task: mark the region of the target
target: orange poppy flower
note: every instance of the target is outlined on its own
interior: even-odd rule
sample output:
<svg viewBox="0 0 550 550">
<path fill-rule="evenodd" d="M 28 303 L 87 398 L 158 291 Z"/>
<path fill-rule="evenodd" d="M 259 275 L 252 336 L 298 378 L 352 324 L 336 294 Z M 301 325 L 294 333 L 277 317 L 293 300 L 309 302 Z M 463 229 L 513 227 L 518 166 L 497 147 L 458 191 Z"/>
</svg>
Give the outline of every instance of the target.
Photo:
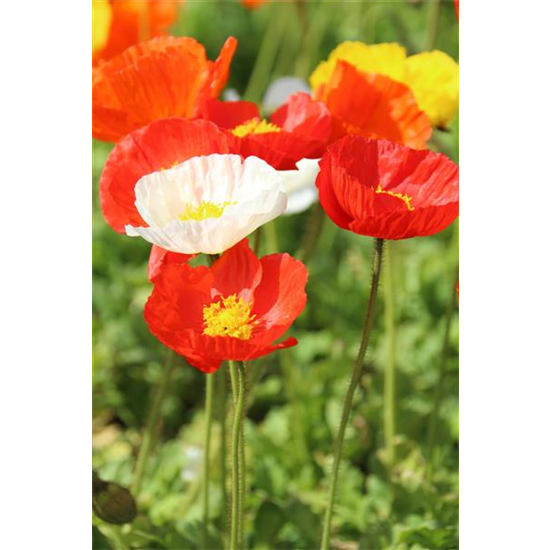
<svg viewBox="0 0 550 550">
<path fill-rule="evenodd" d="M 345 41 L 337 46 L 330 54 L 327 60 L 320 63 L 310 77 L 310 81 L 315 94 L 319 87 L 329 81 L 338 61 L 345 61 L 364 73 L 379 73 L 407 86 L 413 95 L 419 107 L 430 119 L 432 126 L 443 128 L 449 124 L 456 114 L 459 104 L 459 67 L 457 62 L 447 54 L 438 50 L 422 52 L 408 57 L 405 48 L 396 43 L 367 44 L 355 41 Z"/>
<path fill-rule="evenodd" d="M 267 1 L 265 0 L 241 0 L 242 5 L 248 9 L 253 10 L 258 8 Z"/>
<path fill-rule="evenodd" d="M 237 45 L 236 38 L 228 37 L 215 63 L 208 60 L 203 46 L 194 39 L 186 37 L 161 37 L 130 47 L 121 54 L 102 64 L 93 72 L 92 93 L 92 134 L 94 138 L 106 141 L 116 141 L 125 135 L 155 120 L 175 116 L 192 119 L 197 116 L 202 102 L 211 97 L 217 97 L 227 82 L 231 60 Z"/>
<path fill-rule="evenodd" d="M 308 94 L 301 92 L 293 95 L 272 114 L 269 121 L 261 119 L 257 107 L 254 103 L 242 101 L 237 102 L 207 101 L 202 106 L 201 115 L 226 130 L 231 139 L 233 153 L 240 153 L 243 157 L 256 156 L 264 160 L 278 170 L 290 170 L 296 168 L 296 163 L 304 158 L 319 158 L 323 153 L 331 133 L 331 115 L 325 104 L 314 100 Z"/>
<path fill-rule="evenodd" d="M 346 136 L 330 147 L 320 162 L 320 172 L 316 180 L 321 204 L 326 213 L 338 226 L 355 233 L 385 239 L 401 239 L 434 234 L 444 229 L 453 222 L 458 215 L 459 202 L 458 187 L 458 166 L 444 155 L 427 150 L 420 151 L 383 140 L 373 140 L 358 136 Z"/>
<path fill-rule="evenodd" d="M 106 61 L 119 54 L 132 45 L 166 34 L 169 28 L 176 21 L 178 5 L 184 1 L 164 0 L 93 0 L 93 11 L 101 12 L 102 16 L 94 20 L 94 34 L 101 34 L 105 38 L 93 45 L 92 64 L 96 65 L 101 61 Z"/>
<path fill-rule="evenodd" d="M 297 344 L 296 338 L 289 338 L 280 343 L 275 343 L 288 329 L 304 308 L 306 301 L 305 287 L 307 280 L 307 271 L 304 265 L 287 254 L 274 254 L 258 259 L 249 247 L 248 240 L 245 239 L 226 252 L 210 267 L 203 266 L 193 267 L 185 263 L 165 263 L 154 280 L 154 289 L 146 304 L 144 315 L 150 330 L 162 343 L 187 359 L 191 365 L 206 373 L 215 372 L 224 360 L 248 361 Z"/>
<path fill-rule="evenodd" d="M 227 135 L 214 124 L 203 120 L 191 121 L 179 118 L 170 118 L 156 121 L 145 127 L 131 133 L 118 142 L 107 159 L 100 179 L 99 192 L 101 208 L 106 221 L 117 232 L 125 234 L 125 225 L 142 226 L 147 225 L 140 215 L 135 205 L 135 185 L 141 177 L 163 169 L 170 168 L 194 156 L 207 155 L 214 153 L 227 154 L 231 152 Z"/>
<path fill-rule="evenodd" d="M 375 73 L 364 73 L 345 61 L 339 60 L 328 82 L 319 86 L 314 97 L 323 101 L 327 106 L 333 117 L 332 142 L 347 134 L 360 135 L 371 138 L 384 139 L 419 149 L 425 148 L 432 131 L 429 119 L 425 113 L 420 110 L 412 93 L 408 87 L 386 76 Z"/>
</svg>

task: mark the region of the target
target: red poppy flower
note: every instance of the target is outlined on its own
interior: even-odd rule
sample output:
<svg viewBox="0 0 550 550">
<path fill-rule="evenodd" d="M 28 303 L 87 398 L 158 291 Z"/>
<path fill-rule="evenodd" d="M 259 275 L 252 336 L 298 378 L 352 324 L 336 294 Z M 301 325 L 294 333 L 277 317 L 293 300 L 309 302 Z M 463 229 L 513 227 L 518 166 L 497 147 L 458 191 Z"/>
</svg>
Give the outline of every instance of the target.
<svg viewBox="0 0 550 550">
<path fill-rule="evenodd" d="M 155 245 L 153 245 L 151 249 L 148 264 L 148 280 L 152 282 L 161 271 L 163 266 L 168 263 L 184 264 L 196 256 L 192 255 L 172 252 Z"/>
<path fill-rule="evenodd" d="M 194 39 L 185 37 L 161 37 L 130 47 L 121 54 L 101 65 L 93 72 L 92 93 L 92 134 L 97 140 L 116 141 L 125 135 L 155 120 L 175 116 L 192 119 L 198 115 L 200 104 L 210 97 L 217 97 L 227 82 L 229 67 L 237 42 L 233 36 L 227 39 L 217 60 L 213 62 L 208 60 L 203 46 Z"/>
<path fill-rule="evenodd" d="M 306 301 L 305 286 L 307 279 L 307 271 L 304 265 L 287 254 L 274 254 L 258 259 L 251 250 L 246 239 L 223 254 L 211 267 L 201 266 L 195 267 L 182 263 L 166 263 L 154 280 L 154 289 L 145 306 L 145 319 L 151 332 L 165 345 L 186 358 L 191 365 L 205 372 L 215 372 L 223 361 L 230 360 L 248 361 L 263 356 L 275 350 L 297 345 L 296 338 L 289 338 L 280 343 L 273 343 L 284 334 L 304 308 Z"/>
<path fill-rule="evenodd" d="M 104 45 L 93 52 L 92 62 L 95 66 L 101 61 L 106 61 L 123 52 L 126 48 L 143 41 L 166 34 L 169 28 L 177 19 L 178 4 L 184 3 L 167 0 L 94 0 L 94 4 L 102 2 L 109 5 L 104 9 L 109 9 L 110 13 L 109 21 L 100 21 L 99 24 L 109 25 L 109 28 L 104 30 L 107 35 Z"/>
<path fill-rule="evenodd" d="M 458 166 L 443 155 L 427 150 L 420 151 L 383 140 L 373 140 L 358 136 L 346 136 L 330 147 L 320 163 L 321 169 L 316 181 L 322 206 L 329 217 L 340 227 L 359 234 L 386 239 L 401 239 L 434 234 L 444 229 L 453 222 L 458 215 L 459 202 L 458 189 Z"/>
<path fill-rule="evenodd" d="M 407 86 L 381 74 L 373 73 L 364 73 L 345 61 L 339 60 L 328 82 L 317 89 L 315 97 L 325 102 L 333 117 L 332 142 L 347 134 L 360 135 L 371 138 L 385 139 L 419 149 L 424 148 L 432 130 L 428 116 L 420 110 L 412 92 Z"/>
<path fill-rule="evenodd" d="M 457 22 L 459 19 L 459 0 L 454 0 L 455 8 L 456 12 Z"/>
<path fill-rule="evenodd" d="M 264 160 L 278 170 L 290 170 L 296 168 L 296 162 L 304 158 L 319 158 L 324 151 L 331 133 L 331 116 L 327 107 L 320 101 L 313 100 L 308 94 L 302 92 L 291 95 L 287 101 L 273 113 L 269 121 L 261 119 L 257 107 L 254 103 L 242 101 L 236 102 L 226 102 L 211 100 L 204 103 L 201 109 L 201 116 L 214 122 L 231 136 L 233 152 L 240 154 L 244 157 L 256 156 Z"/>
<path fill-rule="evenodd" d="M 125 137 L 116 144 L 106 161 L 100 180 L 99 194 L 102 212 L 108 224 L 118 233 L 125 233 L 125 225 L 147 226 L 135 207 L 135 185 L 141 177 L 163 169 L 169 168 L 194 156 L 207 155 L 214 153 L 226 154 L 230 152 L 228 136 L 210 122 L 201 120 L 191 121 L 179 118 L 169 118 L 153 122 L 144 128 L 135 131 Z"/>
</svg>

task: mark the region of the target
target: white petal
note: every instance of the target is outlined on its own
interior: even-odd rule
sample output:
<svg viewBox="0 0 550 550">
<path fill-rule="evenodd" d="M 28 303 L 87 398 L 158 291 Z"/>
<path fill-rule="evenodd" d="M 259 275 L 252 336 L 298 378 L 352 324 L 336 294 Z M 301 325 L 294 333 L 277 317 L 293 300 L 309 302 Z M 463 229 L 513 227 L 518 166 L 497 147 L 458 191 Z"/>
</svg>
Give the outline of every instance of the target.
<svg viewBox="0 0 550 550">
<path fill-rule="evenodd" d="M 319 171 L 319 159 L 303 159 L 296 163 L 298 170 L 278 171 L 283 178 L 288 198 L 288 205 L 284 215 L 295 214 L 304 211 L 318 200 L 318 193 L 315 185 L 315 181 Z"/>
<path fill-rule="evenodd" d="M 303 212 L 310 208 L 310 206 L 319 200 L 317 188 L 313 187 L 314 188 L 306 188 L 298 190 L 289 196 L 287 208 L 284 213 L 284 216 L 296 214 Z"/>
<path fill-rule="evenodd" d="M 293 94 L 299 92 L 311 92 L 311 90 L 306 82 L 301 78 L 289 76 L 285 76 L 277 79 L 270 84 L 264 96 L 263 103 L 264 109 L 269 112 L 274 110 L 287 101 L 288 97 Z"/>
<path fill-rule="evenodd" d="M 220 253 L 234 245 L 262 225 L 282 214 L 286 208 L 287 200 L 282 176 L 264 161 L 252 156 L 244 160 L 238 155 L 214 155 L 191 158 L 174 168 L 153 173 L 140 179 L 136 185 L 136 207 L 149 227 L 138 227 L 126 226 L 126 233 L 130 236 L 139 236 L 170 251 L 190 254 L 195 253 Z M 227 204 L 220 217 L 181 221 L 181 216 L 186 208 L 196 208 L 204 202 Z"/>
</svg>

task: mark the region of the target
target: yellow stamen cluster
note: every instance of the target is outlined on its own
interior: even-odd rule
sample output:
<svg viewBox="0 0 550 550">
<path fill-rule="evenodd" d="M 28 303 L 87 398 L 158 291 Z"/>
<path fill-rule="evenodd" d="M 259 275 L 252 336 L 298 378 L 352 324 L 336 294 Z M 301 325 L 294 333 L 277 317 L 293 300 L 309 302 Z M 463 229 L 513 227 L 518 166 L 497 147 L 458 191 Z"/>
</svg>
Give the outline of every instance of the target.
<svg viewBox="0 0 550 550">
<path fill-rule="evenodd" d="M 254 320 L 256 316 L 251 314 L 251 305 L 242 298 L 237 298 L 235 294 L 226 297 L 222 297 L 221 301 L 213 303 L 203 308 L 203 317 L 204 325 L 203 334 L 212 337 L 219 336 L 236 338 L 242 340 L 249 340 L 252 335 L 252 331 L 257 322 Z"/>
<path fill-rule="evenodd" d="M 275 124 L 271 123 L 264 119 L 260 120 L 256 118 L 254 118 L 238 126 L 231 130 L 232 134 L 238 137 L 243 137 L 250 134 L 256 134 L 269 133 L 280 132 L 281 128 Z"/>
<path fill-rule="evenodd" d="M 412 204 L 412 197 L 406 194 L 402 194 L 397 192 L 389 191 L 384 190 L 379 183 L 375 193 L 380 194 L 385 194 L 399 199 L 403 201 L 409 211 L 413 211 L 414 207 Z"/>
<path fill-rule="evenodd" d="M 221 217 L 224 211 L 227 206 L 237 204 L 234 202 L 226 201 L 222 203 L 216 203 L 205 201 L 194 207 L 189 204 L 185 206 L 185 210 L 180 216 L 180 221 L 198 221 L 210 218 L 217 218 Z"/>
</svg>

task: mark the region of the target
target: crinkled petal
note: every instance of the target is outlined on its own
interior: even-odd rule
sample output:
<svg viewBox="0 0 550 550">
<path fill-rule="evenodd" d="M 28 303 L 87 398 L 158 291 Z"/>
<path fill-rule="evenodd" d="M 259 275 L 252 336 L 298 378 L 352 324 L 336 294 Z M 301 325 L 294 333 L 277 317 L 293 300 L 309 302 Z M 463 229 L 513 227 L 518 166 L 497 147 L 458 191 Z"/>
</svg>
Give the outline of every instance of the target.
<svg viewBox="0 0 550 550">
<path fill-rule="evenodd" d="M 212 123 L 205 121 L 190 121 L 179 118 L 171 118 L 156 121 L 145 127 L 130 134 L 117 143 L 106 161 L 101 177 L 99 189 L 101 208 L 106 221 L 115 231 L 123 233 L 125 225 L 139 226 L 145 224 L 135 206 L 135 187 L 138 180 L 148 174 L 169 168 L 192 157 L 214 153 L 229 153 L 228 137 Z"/>
<path fill-rule="evenodd" d="M 160 272 L 163 266 L 167 263 L 178 263 L 185 264 L 195 256 L 193 255 L 174 253 L 153 244 L 148 261 L 148 280 L 153 281 Z"/>
<path fill-rule="evenodd" d="M 214 294 L 227 297 L 234 294 L 248 302 L 252 301 L 254 291 L 260 282 L 262 275 L 262 268 L 260 262 L 249 246 L 248 239 L 244 239 L 227 251 L 213 264 L 212 269 L 215 279 L 214 283 L 215 289 Z"/>
<path fill-rule="evenodd" d="M 338 45 L 330 54 L 328 60 L 320 63 L 310 77 L 310 82 L 315 93 L 323 85 L 329 82 L 339 60 L 344 61 L 352 65 L 362 72 L 383 74 L 399 82 L 403 81 L 405 70 L 404 65 L 406 57 L 406 49 L 396 43 L 386 43 L 369 45 L 356 41 L 347 41 Z"/>
<path fill-rule="evenodd" d="M 426 150 L 422 151 L 412 149 L 387 141 L 366 139 L 358 136 L 347 136 L 331 146 L 321 161 L 321 171 L 316 181 L 322 206 L 329 217 L 339 226 L 360 234 L 387 239 L 400 239 L 434 234 L 446 228 L 458 215 L 458 166 L 443 155 Z"/>
<path fill-rule="evenodd" d="M 358 135 L 379 139 L 386 139 L 418 149 L 424 148 L 431 134 L 431 126 L 427 115 L 420 110 L 412 93 L 407 86 L 380 74 L 362 73 L 344 61 L 338 61 L 330 81 L 319 89 L 319 98 L 325 101 L 333 117 L 333 141 L 347 134 Z"/>
</svg>

